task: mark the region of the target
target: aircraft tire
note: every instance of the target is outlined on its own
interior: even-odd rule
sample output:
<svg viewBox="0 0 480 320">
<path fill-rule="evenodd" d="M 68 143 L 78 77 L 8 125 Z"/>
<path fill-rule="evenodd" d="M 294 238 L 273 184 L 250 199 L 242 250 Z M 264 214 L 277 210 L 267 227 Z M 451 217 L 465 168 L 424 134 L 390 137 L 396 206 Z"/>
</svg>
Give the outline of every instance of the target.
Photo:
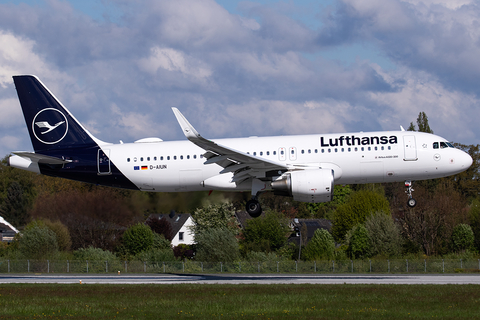
<svg viewBox="0 0 480 320">
<path fill-rule="evenodd" d="M 246 202 L 246 210 L 249 215 L 253 218 L 256 218 L 260 216 L 262 212 L 262 209 L 258 201 L 253 199 Z"/>
<path fill-rule="evenodd" d="M 410 198 L 407 203 L 409 207 L 413 208 L 414 207 L 416 206 L 416 200 L 412 198 Z"/>
</svg>

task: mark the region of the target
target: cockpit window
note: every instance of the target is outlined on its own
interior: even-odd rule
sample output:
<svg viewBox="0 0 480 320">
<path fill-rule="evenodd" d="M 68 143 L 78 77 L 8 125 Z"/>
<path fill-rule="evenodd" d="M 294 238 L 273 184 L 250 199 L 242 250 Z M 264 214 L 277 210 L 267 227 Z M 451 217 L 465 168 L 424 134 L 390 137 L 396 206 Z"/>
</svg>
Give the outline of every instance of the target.
<svg viewBox="0 0 480 320">
<path fill-rule="evenodd" d="M 455 148 L 451 143 L 447 142 L 434 142 L 433 145 L 433 149 L 437 149 L 441 148 L 439 149 L 450 148 Z"/>
</svg>

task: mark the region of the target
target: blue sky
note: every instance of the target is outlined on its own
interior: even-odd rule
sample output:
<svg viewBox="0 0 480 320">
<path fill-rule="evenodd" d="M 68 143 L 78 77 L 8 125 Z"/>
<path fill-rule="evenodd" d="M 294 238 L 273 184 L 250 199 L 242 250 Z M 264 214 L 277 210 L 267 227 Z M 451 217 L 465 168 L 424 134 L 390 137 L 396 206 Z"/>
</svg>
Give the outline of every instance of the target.
<svg viewBox="0 0 480 320">
<path fill-rule="evenodd" d="M 396 130 L 415 120 L 419 112 L 426 111 L 432 130 L 451 141 L 477 145 L 480 135 L 480 128 L 477 123 L 480 115 L 480 4 L 470 0 L 387 0 L 263 1 L 189 0 L 164 1 L 156 0 L 92 0 L 72 1 L 52 0 L 0 1 L 0 153 L 4 155 L 11 151 L 32 149 L 17 99 L 11 76 L 17 74 L 36 74 L 86 127 L 100 139 L 112 142 L 129 142 L 146 137 L 159 137 L 165 140 L 184 139 L 170 108 L 176 106 L 204 136 L 209 138 L 387 130 Z"/>
</svg>

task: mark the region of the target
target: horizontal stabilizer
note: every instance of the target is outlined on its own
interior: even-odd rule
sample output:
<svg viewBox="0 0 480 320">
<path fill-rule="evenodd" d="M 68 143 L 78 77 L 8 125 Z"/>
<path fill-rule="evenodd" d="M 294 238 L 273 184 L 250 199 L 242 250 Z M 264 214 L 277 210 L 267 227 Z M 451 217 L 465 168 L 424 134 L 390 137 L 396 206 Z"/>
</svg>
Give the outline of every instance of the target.
<svg viewBox="0 0 480 320">
<path fill-rule="evenodd" d="M 66 160 L 55 157 L 40 154 L 32 152 L 14 152 L 12 153 L 23 158 L 27 158 L 31 160 L 31 161 L 35 163 L 48 164 L 55 165 L 62 164 L 66 164 L 72 162 L 71 160 Z"/>
</svg>

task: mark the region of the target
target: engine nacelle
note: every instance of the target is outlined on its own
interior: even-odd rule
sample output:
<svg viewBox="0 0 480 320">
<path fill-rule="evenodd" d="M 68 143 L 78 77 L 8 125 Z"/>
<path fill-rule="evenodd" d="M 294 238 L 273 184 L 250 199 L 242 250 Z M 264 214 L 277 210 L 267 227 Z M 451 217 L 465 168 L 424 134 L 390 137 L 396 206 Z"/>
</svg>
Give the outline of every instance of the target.
<svg viewBox="0 0 480 320">
<path fill-rule="evenodd" d="M 271 185 L 275 195 L 292 196 L 295 201 L 308 202 L 315 203 L 331 201 L 333 199 L 334 185 L 334 172 L 330 169 L 315 169 L 311 170 L 304 170 L 287 172 L 278 179 L 272 182 Z"/>
</svg>

